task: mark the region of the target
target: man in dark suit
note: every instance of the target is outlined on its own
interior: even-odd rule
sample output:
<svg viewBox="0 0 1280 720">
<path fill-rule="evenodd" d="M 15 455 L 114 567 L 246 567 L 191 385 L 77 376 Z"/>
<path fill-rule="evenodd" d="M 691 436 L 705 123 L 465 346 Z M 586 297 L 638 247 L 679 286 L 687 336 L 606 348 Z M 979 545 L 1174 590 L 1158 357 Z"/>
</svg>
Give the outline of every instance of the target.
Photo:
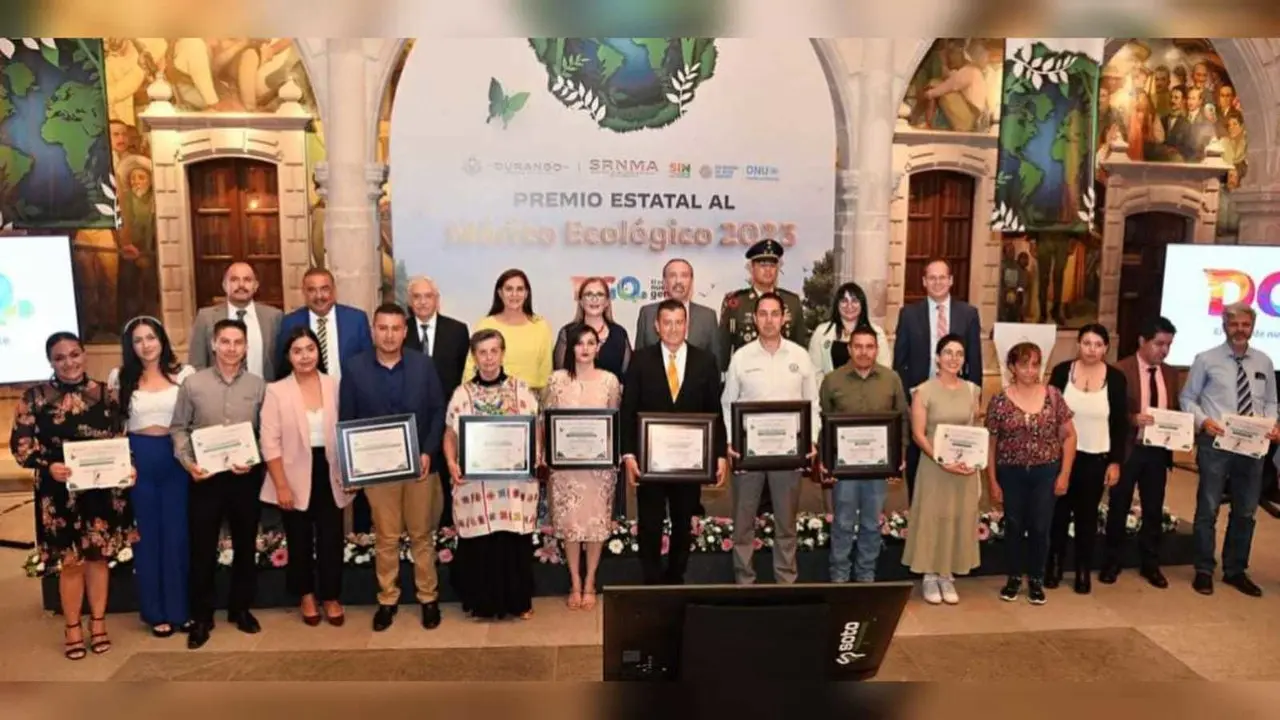
<svg viewBox="0 0 1280 720">
<path fill-rule="evenodd" d="M 925 299 L 903 307 L 899 315 L 894 346 L 893 369 L 898 373 L 908 393 L 936 374 L 936 344 L 944 335 L 955 334 L 961 338 L 965 352 L 965 363 L 959 376 L 981 387 L 983 382 L 982 367 L 981 322 L 977 309 L 965 302 L 953 299 L 950 295 L 953 280 L 951 268 L 946 260 L 934 259 L 925 265 L 923 280 L 927 295 Z M 913 491 L 916 468 L 919 461 L 919 449 L 913 442 L 908 445 L 906 479 L 909 498 Z"/>
<path fill-rule="evenodd" d="M 720 367 L 728 367 L 728 349 L 720 344 L 716 313 L 712 308 L 693 302 L 694 271 L 691 264 L 683 258 L 673 258 L 664 265 L 662 274 L 665 297 L 679 300 L 687 310 L 687 341 L 693 346 L 714 354 Z M 659 301 L 642 306 L 639 312 L 635 336 L 635 351 L 660 343 L 659 337 L 655 328 Z"/>
<path fill-rule="evenodd" d="M 375 518 L 375 569 L 379 588 L 372 630 L 379 633 L 390 627 L 397 612 L 400 594 L 400 537 L 407 532 L 413 553 L 416 596 L 422 607 L 422 626 L 431 630 L 442 621 L 438 601 L 435 543 L 442 502 L 441 484 L 432 458 L 441 452 L 446 404 L 432 360 L 418 351 L 402 349 L 406 333 L 406 314 L 402 307 L 389 302 L 377 308 L 374 315 L 375 349 L 352 357 L 340 384 L 339 413 L 343 421 L 414 413 L 422 468 L 420 478 L 370 486 L 361 493 L 369 498 Z"/>
<path fill-rule="evenodd" d="M 649 483 L 639 479 L 640 469 L 637 460 L 639 413 L 705 413 L 715 415 L 711 440 L 716 461 L 716 487 L 722 486 L 727 477 L 726 440 L 720 401 L 720 372 L 713 355 L 686 342 L 686 311 L 680 300 L 670 298 L 659 304 L 655 328 L 661 342 L 634 353 L 626 374 L 619 418 L 624 467 L 629 481 L 637 490 L 640 557 L 645 584 L 682 584 L 690 548 L 691 522 L 701 489 L 697 484 L 667 483 Z M 671 534 L 667 568 L 663 570 L 661 549 L 662 526 L 669 507 L 671 522 Z"/>
<path fill-rule="evenodd" d="M 462 382 L 462 374 L 468 357 L 470 336 L 467 326 L 458 320 L 439 314 L 439 290 L 434 281 L 426 277 L 418 277 L 408 284 L 410 319 L 404 347 L 421 352 L 431 358 L 439 378 L 446 405 Z M 441 525 L 452 526 L 452 482 L 442 454 L 432 459 L 432 466 L 438 470 L 443 488 L 443 502 Z"/>
</svg>

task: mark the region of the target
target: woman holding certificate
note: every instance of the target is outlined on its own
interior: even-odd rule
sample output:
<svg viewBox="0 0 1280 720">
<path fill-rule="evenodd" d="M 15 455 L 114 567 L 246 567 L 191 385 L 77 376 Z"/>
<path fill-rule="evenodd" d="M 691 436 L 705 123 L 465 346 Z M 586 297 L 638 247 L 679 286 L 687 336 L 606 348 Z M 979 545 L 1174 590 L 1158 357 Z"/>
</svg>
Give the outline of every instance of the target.
<svg viewBox="0 0 1280 720">
<path fill-rule="evenodd" d="M 871 323 L 865 311 L 868 305 L 865 293 L 858 284 L 850 282 L 842 285 L 836 290 L 835 297 L 828 321 L 817 326 L 809 342 L 808 351 L 815 368 L 819 369 L 819 378 L 848 363 L 850 359 L 849 349 L 852 332 L 857 328 L 865 328 L 874 332 L 878 342 L 876 364 L 886 367 L 892 367 L 892 344 L 888 342 L 884 329 Z"/>
<path fill-rule="evenodd" d="M 344 624 L 344 613 L 340 600 L 344 556 L 343 510 L 354 496 L 343 489 L 337 456 L 338 388 L 332 377 L 319 371 L 319 339 L 308 326 L 296 327 L 283 341 L 283 378 L 267 386 L 262 407 L 260 441 L 269 477 L 262 487 L 260 500 L 280 507 L 289 554 L 285 580 L 290 592 L 299 597 L 302 620 L 309 626 L 319 625 L 322 619 L 319 604 L 323 606 L 323 618 L 335 627 Z"/>
<path fill-rule="evenodd" d="M 603 278 L 591 277 L 583 281 L 577 292 L 578 307 L 573 321 L 560 329 L 553 349 L 553 359 L 555 368 L 572 368 L 575 363 L 575 339 L 569 335 L 582 325 L 589 326 L 595 333 L 598 343 L 594 366 L 611 373 L 619 379 L 623 377 L 630 360 L 632 349 L 627 331 L 620 325 L 614 322 L 608 285 Z"/>
<path fill-rule="evenodd" d="M 482 467 L 487 463 L 483 453 L 486 435 L 479 430 L 470 437 L 463 427 L 466 418 L 477 416 L 535 416 L 538 412 L 538 400 L 525 382 L 507 375 L 504 369 L 505 340 L 500 331 L 490 328 L 476 331 L 470 341 L 471 361 L 476 373 L 455 391 L 447 409 L 444 453 L 454 485 L 453 510 L 459 539 L 450 575 L 465 611 L 477 619 L 499 619 L 515 615 L 525 620 L 533 615 L 532 535 L 537 529 L 538 484 L 528 466 L 528 475 L 514 479 L 493 481 L 468 479 L 462 460 L 470 467 Z M 507 457 L 487 461 L 496 466 L 511 467 Z M 474 447 L 464 448 L 461 443 L 474 441 Z"/>
<path fill-rule="evenodd" d="M 552 340 L 549 325 L 543 317 L 534 314 L 532 303 L 532 291 L 526 274 L 518 269 L 511 269 L 502 273 L 495 283 L 494 294 L 489 314 L 476 323 L 474 331 L 489 329 L 499 331 L 506 344 L 504 372 L 521 381 L 535 394 L 540 394 L 545 386 L 552 371 Z M 472 378 L 477 370 L 473 354 L 464 368 L 463 378 Z"/>
<path fill-rule="evenodd" d="M 191 366 L 178 363 L 165 329 L 156 318 L 140 317 L 127 322 L 122 337 L 122 365 L 109 374 L 107 384 L 120 403 L 119 416 L 128 435 L 129 444 L 139 472 L 131 497 L 140 537 L 133 549 L 135 578 L 141 616 L 156 637 L 169 637 L 189 620 L 188 588 L 189 576 L 188 495 L 190 476 L 176 459 L 169 430 L 180 384 L 195 371 Z"/>
<path fill-rule="evenodd" d="M 558 470 L 551 473 L 550 484 L 551 517 L 557 537 L 565 543 L 566 558 L 571 578 L 571 592 L 567 602 L 570 609 L 592 609 L 596 602 L 596 574 L 604 543 L 609 537 L 613 516 L 613 505 L 616 470 Z M 545 409 L 618 409 L 621 398 L 621 385 L 616 375 L 596 366 L 602 344 L 595 329 L 583 323 L 568 330 L 566 336 L 571 344 L 572 355 L 566 367 L 553 373 L 546 392 Z M 586 545 L 587 566 L 584 579 L 580 572 L 582 543 Z"/>
<path fill-rule="evenodd" d="M 85 376 L 85 350 L 76 335 L 59 331 L 46 340 L 46 354 L 55 373 L 51 379 L 26 390 L 16 406 L 9 448 L 17 463 L 37 473 L 36 493 L 40 522 L 37 534 L 40 561 L 49 572 L 58 572 L 62 610 L 66 623 L 64 634 L 64 656 L 77 661 L 88 656 L 80 617 L 87 590 L 91 614 L 89 650 L 99 655 L 112 649 L 105 623 L 109 580 L 108 560 L 138 539 L 126 488 L 93 488 L 92 484 L 72 492 L 67 483 L 74 476 L 63 451 L 67 445 L 81 441 L 114 438 L 118 425 L 117 407 L 106 386 Z"/>
<path fill-rule="evenodd" d="M 921 452 L 910 512 L 911 528 L 904 550 L 903 561 L 913 572 L 923 574 L 922 590 L 924 598 L 930 604 L 957 604 L 959 600 L 954 583 L 954 574 L 966 574 L 981 563 L 976 528 L 982 487 L 977 468 L 962 464 L 937 462 L 933 444 L 937 425 L 971 425 L 977 416 L 981 392 L 978 386 L 961 378 L 960 373 L 965 364 L 964 339 L 955 334 L 946 334 L 936 344 L 937 371 L 934 377 L 918 386 L 912 395 L 911 420 L 913 440 Z"/>
</svg>

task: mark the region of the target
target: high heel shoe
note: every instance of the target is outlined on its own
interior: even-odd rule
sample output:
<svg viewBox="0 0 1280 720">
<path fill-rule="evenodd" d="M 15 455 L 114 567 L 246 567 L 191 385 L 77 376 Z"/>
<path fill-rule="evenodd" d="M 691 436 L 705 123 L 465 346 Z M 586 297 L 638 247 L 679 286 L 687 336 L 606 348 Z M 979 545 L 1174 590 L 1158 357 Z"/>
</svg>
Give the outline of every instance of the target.
<svg viewBox="0 0 1280 720">
<path fill-rule="evenodd" d="M 101 655 L 110 651 L 112 646 L 111 642 L 105 628 L 105 616 L 101 617 L 91 617 L 91 629 L 89 648 L 95 654 Z M 102 632 L 93 632 L 94 625 L 100 623 L 102 627 Z"/>
<path fill-rule="evenodd" d="M 1091 594 L 1091 571 L 1084 567 L 1078 567 L 1075 574 L 1074 591 L 1078 594 Z"/>
<path fill-rule="evenodd" d="M 83 629 L 81 623 L 79 622 L 73 624 L 66 624 L 64 631 L 64 656 L 69 660 L 75 661 L 82 660 L 87 656 L 87 652 L 83 636 Z M 69 640 L 70 631 L 74 629 L 81 631 L 81 637 L 77 640 Z"/>
</svg>

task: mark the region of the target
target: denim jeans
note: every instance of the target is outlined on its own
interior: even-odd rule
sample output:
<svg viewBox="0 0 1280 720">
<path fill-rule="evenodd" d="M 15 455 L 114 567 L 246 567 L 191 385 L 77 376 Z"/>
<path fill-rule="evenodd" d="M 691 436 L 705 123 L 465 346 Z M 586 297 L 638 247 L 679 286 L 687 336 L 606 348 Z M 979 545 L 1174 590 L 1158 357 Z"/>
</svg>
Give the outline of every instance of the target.
<svg viewBox="0 0 1280 720">
<path fill-rule="evenodd" d="M 1011 577 L 1020 577 L 1025 573 L 1030 579 L 1043 580 L 1049 548 L 1050 529 L 1055 505 L 1054 484 L 1060 472 L 1060 462 L 1034 466 L 998 465 L 996 469 L 997 480 L 1003 495 L 1007 574 Z"/>
<path fill-rule="evenodd" d="M 853 569 L 853 578 L 859 582 L 874 582 L 877 561 L 882 545 L 879 521 L 887 495 L 887 480 L 838 480 L 832 490 L 833 504 L 833 521 L 831 535 L 830 577 L 832 582 L 848 582 Z M 856 540 L 857 550 L 856 565 L 850 558 Z"/>
<path fill-rule="evenodd" d="M 1222 563 L 1225 576 L 1241 574 L 1247 570 L 1261 487 L 1263 460 L 1215 449 L 1210 436 L 1202 434 L 1198 439 L 1197 458 L 1199 481 L 1193 527 L 1193 537 L 1195 545 L 1194 569 L 1199 573 L 1212 573 L 1216 566 L 1215 557 L 1216 522 L 1224 491 L 1229 484 L 1231 492 L 1229 517 L 1222 550 Z"/>
</svg>

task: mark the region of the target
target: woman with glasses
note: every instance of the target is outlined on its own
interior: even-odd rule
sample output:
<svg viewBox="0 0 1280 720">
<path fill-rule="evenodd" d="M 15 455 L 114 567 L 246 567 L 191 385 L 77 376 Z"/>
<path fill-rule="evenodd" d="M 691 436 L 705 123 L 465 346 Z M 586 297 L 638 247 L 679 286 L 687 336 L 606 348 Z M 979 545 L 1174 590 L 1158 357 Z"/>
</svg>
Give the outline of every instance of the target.
<svg viewBox="0 0 1280 720">
<path fill-rule="evenodd" d="M 865 293 L 858 284 L 850 282 L 842 285 L 836 290 L 828 321 L 818 325 L 809 343 L 808 350 L 814 365 L 819 371 L 819 378 L 848 363 L 850 358 L 849 343 L 853 330 L 860 328 L 868 329 L 875 333 L 878 343 L 876 364 L 892 368 L 892 348 L 882 328 L 870 322 L 867 313 L 868 304 Z"/>
<path fill-rule="evenodd" d="M 546 386 L 552 370 L 552 340 L 548 322 L 533 311 L 532 290 L 527 275 L 520 269 L 509 269 L 501 274 L 495 283 L 492 303 L 488 315 L 476 323 L 473 333 L 483 330 L 497 330 L 505 340 L 504 372 L 526 384 L 530 390 L 539 395 Z M 474 353 L 468 357 L 463 374 L 464 379 L 473 378 L 476 372 Z"/>
<path fill-rule="evenodd" d="M 569 337 L 570 332 L 585 324 L 593 330 L 599 343 L 595 366 L 611 373 L 620 380 L 623 376 L 629 363 L 632 349 L 627 331 L 620 325 L 614 322 L 608 285 L 604 279 L 597 277 L 589 277 L 581 284 L 577 294 L 578 306 L 573 321 L 559 330 L 553 352 L 554 367 L 558 369 L 570 369 L 574 366 L 573 339 Z"/>
</svg>

